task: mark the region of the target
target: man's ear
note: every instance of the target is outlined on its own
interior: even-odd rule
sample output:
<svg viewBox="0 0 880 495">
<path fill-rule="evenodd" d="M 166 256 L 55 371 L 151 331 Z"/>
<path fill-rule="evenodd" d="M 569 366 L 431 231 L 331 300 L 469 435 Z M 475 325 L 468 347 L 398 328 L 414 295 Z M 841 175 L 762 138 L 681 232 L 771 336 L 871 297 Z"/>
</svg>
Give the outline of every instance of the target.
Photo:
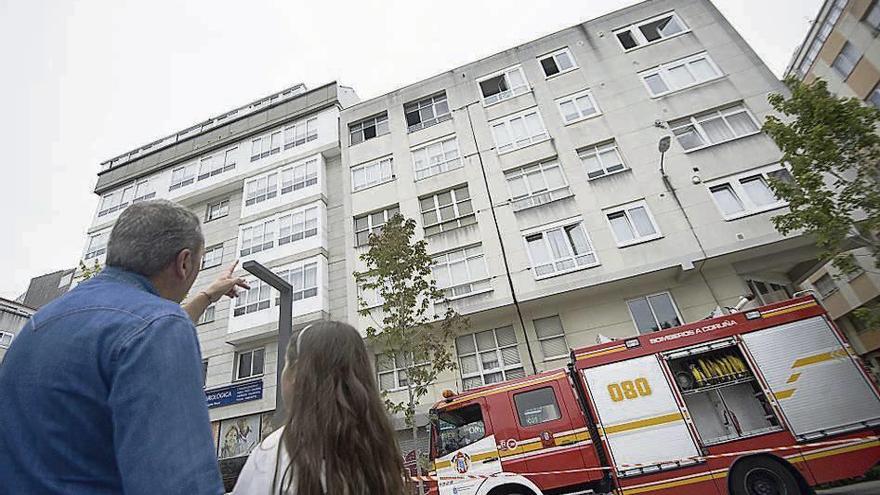
<svg viewBox="0 0 880 495">
<path fill-rule="evenodd" d="M 189 273 L 191 272 L 194 261 L 191 249 L 185 248 L 178 253 L 175 262 L 175 275 L 181 279 L 187 279 Z"/>
</svg>

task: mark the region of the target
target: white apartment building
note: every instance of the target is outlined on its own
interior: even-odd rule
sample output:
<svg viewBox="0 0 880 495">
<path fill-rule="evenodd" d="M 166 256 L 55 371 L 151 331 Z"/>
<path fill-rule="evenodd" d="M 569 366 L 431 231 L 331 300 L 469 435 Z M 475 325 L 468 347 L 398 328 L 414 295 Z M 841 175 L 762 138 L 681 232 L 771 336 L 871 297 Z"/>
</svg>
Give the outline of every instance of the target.
<svg viewBox="0 0 880 495">
<path fill-rule="evenodd" d="M 761 303 L 791 296 L 793 284 L 816 257 L 810 238 L 779 235 L 769 220 L 787 206 L 769 190 L 767 178 L 787 175 L 777 148 L 759 129 L 771 109 L 766 96 L 784 88 L 711 2 L 704 0 L 655 0 L 639 3 L 346 108 L 341 112 L 343 167 L 351 170 L 344 187 L 348 265 L 360 270 L 365 241 L 395 211 L 416 220 L 436 260 L 434 275 L 459 312 L 468 316 L 472 327 L 454 340 L 459 369 L 439 380 L 419 410 L 424 414 L 443 389 L 463 390 L 566 365 L 570 348 L 596 343 L 599 337 L 621 338 L 706 318 L 716 307 L 734 306 L 743 294 L 755 293 Z M 405 377 L 394 360 L 377 366 L 379 385 L 401 399 Z M 348 278 L 348 319 L 365 328 L 367 319 L 358 315 L 355 282 Z M 658 142 L 664 135 L 674 138 L 664 160 L 670 188 L 661 177 Z"/>
<path fill-rule="evenodd" d="M 209 285 L 234 259 L 259 261 L 294 284 L 294 329 L 315 320 L 346 317 L 346 255 L 339 238 L 327 225 L 344 221 L 342 196 L 332 191 L 340 191 L 341 163 L 338 131 L 340 110 L 358 100 L 352 89 L 332 83 L 310 90 L 300 84 L 219 116 L 103 163 L 95 192 L 101 196 L 81 258 L 90 266 L 94 259 L 103 265 L 106 244 L 113 222 L 128 205 L 143 199 L 166 198 L 188 206 L 202 218 L 206 249 L 201 272 L 191 293 Z M 217 451 L 227 488 L 231 488 L 249 452 L 269 430 L 276 401 L 277 325 L 278 317 L 277 292 L 247 276 L 252 288 L 233 300 L 225 298 L 208 308 L 197 327 L 203 358 L 207 399 L 217 442 Z"/>
</svg>

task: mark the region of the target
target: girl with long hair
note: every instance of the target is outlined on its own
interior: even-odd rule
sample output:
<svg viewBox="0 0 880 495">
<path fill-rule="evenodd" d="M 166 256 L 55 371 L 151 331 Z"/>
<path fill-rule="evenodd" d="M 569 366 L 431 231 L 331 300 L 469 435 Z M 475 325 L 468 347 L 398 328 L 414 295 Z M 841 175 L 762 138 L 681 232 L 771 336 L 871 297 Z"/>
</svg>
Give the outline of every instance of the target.
<svg viewBox="0 0 880 495">
<path fill-rule="evenodd" d="M 282 392 L 289 411 L 283 427 L 271 434 L 252 452 L 239 477 L 232 495 L 404 495 L 406 485 L 402 458 L 395 440 L 396 436 L 377 387 L 369 354 L 360 335 L 353 327 L 340 322 L 326 321 L 308 326 L 290 341 L 286 353 L 286 364 L 282 377 Z"/>
</svg>

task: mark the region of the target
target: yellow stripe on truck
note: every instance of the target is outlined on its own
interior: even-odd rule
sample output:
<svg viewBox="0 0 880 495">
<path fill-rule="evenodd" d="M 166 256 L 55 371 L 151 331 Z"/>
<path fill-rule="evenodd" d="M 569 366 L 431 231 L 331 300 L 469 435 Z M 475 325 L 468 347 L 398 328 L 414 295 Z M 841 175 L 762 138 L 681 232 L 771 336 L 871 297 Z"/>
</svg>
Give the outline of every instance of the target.
<svg viewBox="0 0 880 495">
<path fill-rule="evenodd" d="M 638 429 L 665 424 L 681 420 L 683 420 L 683 415 L 679 412 L 674 413 L 650 418 L 648 418 L 604 427 L 605 434 L 608 435 Z"/>
</svg>

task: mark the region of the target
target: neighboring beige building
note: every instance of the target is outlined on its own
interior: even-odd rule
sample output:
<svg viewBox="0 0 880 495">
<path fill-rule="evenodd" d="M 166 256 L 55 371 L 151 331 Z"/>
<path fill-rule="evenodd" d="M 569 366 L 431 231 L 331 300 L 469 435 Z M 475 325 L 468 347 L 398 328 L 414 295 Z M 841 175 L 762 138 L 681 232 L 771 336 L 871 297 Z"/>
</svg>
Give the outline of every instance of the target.
<svg viewBox="0 0 880 495">
<path fill-rule="evenodd" d="M 822 6 L 818 15 L 801 47 L 796 52 L 785 75 L 794 75 L 809 83 L 819 78 L 826 81 L 830 91 L 841 96 L 860 98 L 868 104 L 880 107 L 880 41 L 880 4 L 875 0 L 826 0 Z M 880 305 L 880 276 L 871 256 L 866 250 L 857 250 L 852 253 L 862 269 L 848 275 L 842 274 L 829 263 L 807 277 L 802 286 L 815 291 L 822 300 L 830 315 L 847 334 L 853 346 L 875 373 L 880 374 L 880 329 L 867 327 L 851 313 L 857 308 Z"/>
<path fill-rule="evenodd" d="M 570 348 L 594 344 L 600 336 L 620 338 L 705 318 L 717 307 L 734 306 L 743 295 L 755 292 L 764 303 L 789 297 L 806 270 L 814 266 L 815 248 L 807 237 L 779 235 L 769 220 L 786 206 L 774 197 L 765 179 L 785 173 L 776 144 L 758 129 L 770 111 L 768 94 L 783 91 L 782 85 L 709 0 L 653 0 L 628 7 L 357 104 L 341 111 L 343 166 L 352 171 L 344 187 L 348 265 L 362 270 L 359 258 L 368 235 L 396 211 L 418 221 L 418 238 L 425 238 L 436 260 L 435 277 L 448 291 L 456 308 L 470 318 L 471 328 L 454 343 L 460 369 L 441 378 L 421 408 L 423 412 L 443 389 L 465 389 L 566 365 Z M 401 391 L 405 378 L 393 362 L 378 367 L 382 388 Z M 665 170 L 682 206 L 661 179 L 658 142 L 664 135 L 676 138 L 665 157 Z M 354 297 L 348 298 L 348 318 L 365 326 Z M 348 295 L 356 294 L 355 282 L 348 277 Z"/>
</svg>

